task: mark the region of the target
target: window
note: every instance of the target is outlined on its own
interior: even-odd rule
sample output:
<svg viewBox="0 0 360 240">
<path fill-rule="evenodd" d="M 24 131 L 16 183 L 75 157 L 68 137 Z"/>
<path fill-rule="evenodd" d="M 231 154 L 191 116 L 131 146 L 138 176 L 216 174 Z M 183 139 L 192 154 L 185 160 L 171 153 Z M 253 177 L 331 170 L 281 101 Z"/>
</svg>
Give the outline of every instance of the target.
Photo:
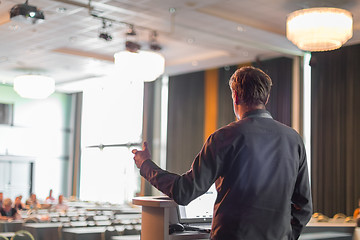
<svg viewBox="0 0 360 240">
<path fill-rule="evenodd" d="M 309 62 L 310 64 L 311 54 L 307 52 L 304 56 L 304 62 L 303 69 L 304 67 L 303 82 L 304 87 L 303 94 L 303 107 L 304 105 L 303 114 L 303 135 L 305 147 L 306 149 L 309 172 L 310 174 L 311 172 L 311 68 Z"/>
<path fill-rule="evenodd" d="M 133 160 L 133 156 L 131 152 L 132 147 L 120 146 L 107 146 L 110 145 L 119 145 L 126 144 L 141 143 L 143 104 L 143 82 L 131 82 L 120 79 L 101 78 L 95 81 L 83 91 L 83 97 L 82 127 L 81 138 L 81 157 L 80 180 L 80 199 L 105 202 L 120 203 L 131 201 L 135 194 L 140 189 L 140 177 Z M 101 148 L 102 144 L 105 148 Z"/>
</svg>

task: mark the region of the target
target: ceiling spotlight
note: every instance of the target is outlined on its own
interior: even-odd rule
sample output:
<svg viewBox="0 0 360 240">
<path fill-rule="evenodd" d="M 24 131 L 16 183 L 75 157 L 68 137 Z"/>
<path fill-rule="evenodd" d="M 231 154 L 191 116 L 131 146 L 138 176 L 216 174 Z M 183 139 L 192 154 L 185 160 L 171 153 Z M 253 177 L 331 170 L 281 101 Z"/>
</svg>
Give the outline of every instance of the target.
<svg viewBox="0 0 360 240">
<path fill-rule="evenodd" d="M 16 21 L 29 23 L 33 24 L 42 22 L 45 18 L 43 12 L 38 9 L 38 8 L 34 6 L 28 5 L 28 0 L 23 4 L 18 4 L 11 8 L 10 13 L 10 19 Z"/>
<path fill-rule="evenodd" d="M 103 25 L 101 30 L 100 31 L 99 38 L 104 39 L 106 41 L 110 41 L 112 40 L 112 36 L 106 31 L 107 25 L 106 21 L 103 18 Z M 111 23 L 108 25 L 111 26 Z"/>
<path fill-rule="evenodd" d="M 162 48 L 159 44 L 157 40 L 157 33 L 156 31 L 152 31 L 150 34 L 150 49 L 154 51 L 158 51 L 162 49 Z"/>
<path fill-rule="evenodd" d="M 129 25 L 129 27 L 126 34 L 128 36 L 136 36 L 136 32 L 133 25 Z"/>
<path fill-rule="evenodd" d="M 129 25 L 129 27 L 126 33 L 126 38 L 125 47 L 127 51 L 135 53 L 139 51 L 141 48 L 141 46 L 138 42 L 137 44 L 136 38 L 137 36 L 133 25 Z"/>
<path fill-rule="evenodd" d="M 99 38 L 104 39 L 106 41 L 111 41 L 112 40 L 112 36 L 109 34 L 105 32 L 99 34 Z"/>
<path fill-rule="evenodd" d="M 126 41 L 125 46 L 127 51 L 135 53 L 139 51 L 141 49 L 141 45 L 135 42 L 131 41 Z"/>
</svg>

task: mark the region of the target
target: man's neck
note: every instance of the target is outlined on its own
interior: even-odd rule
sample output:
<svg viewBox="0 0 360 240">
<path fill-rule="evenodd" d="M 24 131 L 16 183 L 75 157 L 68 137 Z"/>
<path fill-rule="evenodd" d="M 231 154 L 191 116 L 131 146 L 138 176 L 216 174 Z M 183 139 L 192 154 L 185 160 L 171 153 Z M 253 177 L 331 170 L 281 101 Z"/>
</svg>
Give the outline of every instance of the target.
<svg viewBox="0 0 360 240">
<path fill-rule="evenodd" d="M 249 106 L 240 104 L 241 105 L 237 105 L 237 116 L 238 120 L 241 120 L 246 112 L 248 112 L 261 109 L 265 109 L 265 106 L 263 104 L 257 105 L 253 105 Z"/>
</svg>

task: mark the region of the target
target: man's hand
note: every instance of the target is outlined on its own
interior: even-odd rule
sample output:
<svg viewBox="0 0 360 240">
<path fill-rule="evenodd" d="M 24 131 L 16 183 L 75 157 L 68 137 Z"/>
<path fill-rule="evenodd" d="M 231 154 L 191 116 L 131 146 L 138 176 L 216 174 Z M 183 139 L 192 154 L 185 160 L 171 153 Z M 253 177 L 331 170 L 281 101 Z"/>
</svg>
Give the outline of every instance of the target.
<svg viewBox="0 0 360 240">
<path fill-rule="evenodd" d="M 140 169 L 141 166 L 145 160 L 151 159 L 151 156 L 150 151 L 149 151 L 147 142 L 146 141 L 143 143 L 143 147 L 142 151 L 139 151 L 135 149 L 132 150 L 133 155 L 134 153 L 134 158 L 136 166 Z"/>
</svg>

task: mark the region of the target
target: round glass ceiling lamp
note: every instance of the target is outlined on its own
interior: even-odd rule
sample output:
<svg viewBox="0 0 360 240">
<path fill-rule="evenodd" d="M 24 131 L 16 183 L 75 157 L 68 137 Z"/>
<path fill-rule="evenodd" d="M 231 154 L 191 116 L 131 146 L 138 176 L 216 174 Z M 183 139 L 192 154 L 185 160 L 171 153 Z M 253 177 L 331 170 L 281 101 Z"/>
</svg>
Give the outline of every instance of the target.
<svg viewBox="0 0 360 240">
<path fill-rule="evenodd" d="M 38 75 L 21 75 L 23 76 L 19 76 L 14 79 L 14 89 L 20 96 L 24 98 L 37 99 L 44 99 L 51 95 L 54 92 L 55 88 L 55 83 L 54 79 L 46 76 Z"/>
<path fill-rule="evenodd" d="M 300 49 L 306 51 L 327 51 L 339 48 L 351 38 L 353 34 L 353 21 L 352 14 L 348 11 L 343 9 L 322 7 L 320 8 L 313 8 L 298 10 L 288 15 L 286 26 L 286 36 L 291 41 Z"/>
<path fill-rule="evenodd" d="M 118 74 L 122 77 L 130 80 L 134 80 L 148 82 L 156 80 L 158 77 L 164 73 L 165 65 L 165 61 L 164 57 L 160 54 L 155 52 L 147 51 L 130 52 L 128 51 L 122 51 L 114 54 L 116 70 Z"/>
</svg>

